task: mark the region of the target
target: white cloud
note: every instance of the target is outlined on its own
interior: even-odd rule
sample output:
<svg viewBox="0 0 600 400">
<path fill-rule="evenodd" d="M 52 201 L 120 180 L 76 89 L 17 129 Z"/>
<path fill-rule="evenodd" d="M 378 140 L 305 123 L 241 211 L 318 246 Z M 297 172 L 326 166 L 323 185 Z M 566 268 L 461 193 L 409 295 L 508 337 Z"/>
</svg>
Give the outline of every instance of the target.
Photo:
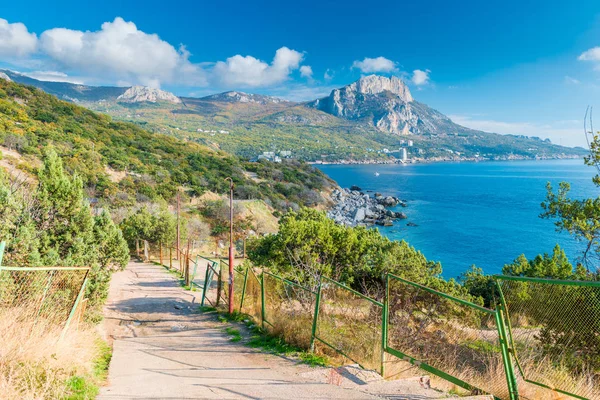
<svg viewBox="0 0 600 400">
<path fill-rule="evenodd" d="M 300 72 L 301 76 L 306 78 L 311 79 L 313 75 L 313 71 L 311 67 L 311 66 L 304 65 L 300 67 Z"/>
<path fill-rule="evenodd" d="M 212 71 L 216 83 L 227 87 L 240 86 L 257 87 L 264 86 L 268 86 L 282 82 L 288 79 L 291 72 L 298 69 L 303 58 L 303 53 L 284 47 L 277 50 L 274 58 L 270 65 L 252 56 L 246 56 L 236 55 L 227 59 L 226 61 L 220 61 L 215 64 Z"/>
<path fill-rule="evenodd" d="M 148 34 L 139 30 L 133 22 L 127 22 L 118 16 L 113 22 L 105 22 L 99 31 L 91 32 L 85 32 L 61 28 L 50 29 L 42 33 L 40 40 L 41 50 L 50 57 L 69 68 L 97 73 L 107 74 L 119 79 L 133 80 L 149 86 L 158 87 L 163 82 L 172 82 L 179 69 L 187 67 L 189 63 L 187 59 L 188 53 L 184 51 L 178 51 L 170 44 L 162 40 L 155 34 Z"/>
<path fill-rule="evenodd" d="M 9 57 L 23 57 L 35 52 L 37 45 L 37 37 L 34 33 L 30 33 L 25 25 L 21 23 L 10 23 L 6 20 L 0 18 L 0 56 Z"/>
<path fill-rule="evenodd" d="M 577 85 L 581 83 L 580 80 L 577 79 L 570 76 L 565 76 L 565 82 L 569 84 L 573 84 Z"/>
<path fill-rule="evenodd" d="M 293 72 L 299 70 L 301 76 L 312 82 L 313 71 L 309 65 L 300 66 L 304 56 L 301 52 L 285 47 L 279 48 L 270 64 L 252 56 L 235 55 L 223 61 L 213 62 L 190 62 L 191 54 L 183 44 L 175 47 L 155 34 L 143 32 L 133 23 L 118 17 L 111 22 L 106 22 L 96 31 L 81 31 L 61 27 L 50 29 L 42 33 L 38 39 L 35 33 L 29 33 L 26 26 L 21 23 L 11 24 L 0 18 L 0 55 L 9 59 L 20 55 L 19 65 L 26 66 L 30 76 L 37 79 L 63 81 L 83 81 L 72 76 L 88 76 L 87 82 L 98 84 L 113 84 L 117 82 L 159 87 L 165 83 L 182 87 L 259 87 L 272 86 L 287 81 Z"/>
<path fill-rule="evenodd" d="M 62 72 L 56 71 L 34 71 L 30 72 L 23 73 L 25 76 L 42 81 L 63 82 L 73 83 L 78 84 L 83 84 L 85 81 L 85 79 L 77 77 L 72 77 Z"/>
<path fill-rule="evenodd" d="M 422 70 L 417 69 L 413 71 L 413 74 L 411 79 L 412 83 L 418 86 L 424 85 L 428 83 L 429 83 L 430 79 L 429 75 L 431 71 L 427 70 L 424 71 Z"/>
<path fill-rule="evenodd" d="M 334 75 L 334 72 L 329 69 L 327 69 L 324 74 L 324 79 L 325 81 L 329 81 L 333 79 Z"/>
<path fill-rule="evenodd" d="M 366 57 L 362 62 L 357 60 L 352 63 L 352 68 L 356 68 L 360 69 L 363 73 L 386 72 L 392 72 L 396 70 L 396 63 L 384 57 L 381 56 L 376 58 L 370 58 Z"/>
<path fill-rule="evenodd" d="M 582 121 L 571 120 L 563 121 L 557 121 L 550 123 L 514 122 L 499 121 L 487 119 L 475 119 L 471 116 L 467 115 L 451 115 L 449 116 L 455 123 L 477 130 L 505 134 L 519 134 L 529 136 L 535 136 L 543 138 L 549 138 L 553 143 L 568 146 L 586 146 L 586 140 L 583 132 Z"/>
<path fill-rule="evenodd" d="M 600 61 L 600 47 L 594 47 L 582 53 L 578 58 L 578 60 L 583 61 Z"/>
</svg>

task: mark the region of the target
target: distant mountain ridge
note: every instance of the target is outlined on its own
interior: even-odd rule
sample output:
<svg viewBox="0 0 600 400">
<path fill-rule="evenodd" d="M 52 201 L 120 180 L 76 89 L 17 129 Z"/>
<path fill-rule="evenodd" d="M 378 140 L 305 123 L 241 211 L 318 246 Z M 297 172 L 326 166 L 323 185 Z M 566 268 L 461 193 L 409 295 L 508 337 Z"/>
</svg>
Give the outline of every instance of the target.
<svg viewBox="0 0 600 400">
<path fill-rule="evenodd" d="M 489 160 L 580 157 L 586 153 L 582 148 L 570 148 L 554 145 L 549 141 L 517 135 L 503 135 L 470 129 L 457 124 L 440 112 L 415 100 L 408 87 L 400 78 L 374 75 L 365 76 L 350 84 L 331 91 L 330 95 L 316 100 L 300 103 L 265 95 L 231 91 L 200 97 L 178 97 L 169 92 L 143 87 L 95 87 L 69 83 L 40 81 L 12 71 L 0 71 L 16 82 L 35 86 L 62 99 L 79 103 L 93 110 L 109 114 L 116 119 L 140 124 L 153 131 L 194 140 L 218 150 L 223 150 L 251 159 L 266 151 L 290 151 L 298 158 L 310 161 L 328 161 L 351 160 L 358 162 L 373 160 L 392 160 L 410 140 L 409 158 L 419 160 Z"/>
<path fill-rule="evenodd" d="M 294 104 L 294 103 L 283 99 L 267 95 L 251 94 L 243 92 L 235 91 L 229 91 L 225 92 L 211 95 L 200 98 L 200 100 L 208 101 L 227 102 L 233 103 L 237 102 L 242 103 L 271 104 Z"/>
</svg>

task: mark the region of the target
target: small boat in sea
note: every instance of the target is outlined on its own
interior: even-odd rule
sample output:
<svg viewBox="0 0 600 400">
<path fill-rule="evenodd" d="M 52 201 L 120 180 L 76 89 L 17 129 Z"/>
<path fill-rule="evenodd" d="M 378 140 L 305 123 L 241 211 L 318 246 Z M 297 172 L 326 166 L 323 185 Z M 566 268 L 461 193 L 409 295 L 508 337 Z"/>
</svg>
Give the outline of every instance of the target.
<svg viewBox="0 0 600 400">
<path fill-rule="evenodd" d="M 375 172 L 374 174 L 376 177 L 380 175 L 378 172 Z"/>
</svg>

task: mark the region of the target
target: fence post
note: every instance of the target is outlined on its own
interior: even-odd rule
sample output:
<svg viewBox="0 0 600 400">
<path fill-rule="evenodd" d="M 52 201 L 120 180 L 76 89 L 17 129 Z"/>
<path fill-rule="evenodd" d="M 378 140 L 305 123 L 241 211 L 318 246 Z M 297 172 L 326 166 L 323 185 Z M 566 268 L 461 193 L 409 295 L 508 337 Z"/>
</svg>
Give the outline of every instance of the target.
<svg viewBox="0 0 600 400">
<path fill-rule="evenodd" d="M 216 306 L 218 306 L 220 302 L 221 298 L 221 294 L 222 278 L 221 273 L 222 269 L 220 263 L 219 264 L 219 269 L 217 283 L 217 293 Z"/>
<path fill-rule="evenodd" d="M 76 311 L 78 305 L 81 301 L 84 295 L 86 286 L 88 282 L 88 278 L 89 270 L 86 273 L 84 280 L 76 299 L 73 305 L 69 315 L 59 339 L 59 343 L 63 339 L 68 329 Z"/>
<path fill-rule="evenodd" d="M 240 306 L 239 312 L 241 313 L 242 312 L 243 304 L 245 296 L 246 288 L 247 284 L 247 280 L 249 272 L 250 267 L 247 267 L 246 270 L 244 277 L 244 282 L 243 284 L 241 297 Z"/>
<path fill-rule="evenodd" d="M 510 354 L 504 319 L 501 306 L 497 304 L 496 309 L 495 317 L 499 335 L 499 339 L 503 361 L 504 368 L 506 376 L 510 400 L 518 400 L 519 398 L 516 378 Z"/>
<path fill-rule="evenodd" d="M 172 269 L 172 264 L 173 260 L 172 253 L 172 247 L 169 247 L 169 269 Z"/>
<path fill-rule="evenodd" d="M 388 346 L 388 336 L 389 314 L 389 274 L 386 274 L 385 292 L 384 297 L 382 312 L 382 335 L 381 358 L 381 376 L 385 378 L 385 356 L 386 350 Z"/>
<path fill-rule="evenodd" d="M 209 281 L 208 283 L 209 275 L 209 269 L 210 267 L 207 261 L 207 267 L 206 269 L 204 282 L 202 296 L 201 303 L 201 307 L 205 307 L 204 306 L 206 295 L 208 289 Z"/>
<path fill-rule="evenodd" d="M 318 321 L 318 317 L 320 305 L 321 293 L 321 281 L 320 279 L 319 284 L 316 295 L 315 308 L 313 318 L 313 323 L 312 327 L 311 336 L 310 351 L 314 353 L 315 347 L 315 341 Z"/>
<path fill-rule="evenodd" d="M 265 326 L 264 321 L 265 323 L 265 295 L 264 274 L 264 270 L 261 275 L 261 320 L 262 328 L 263 330 Z"/>
<path fill-rule="evenodd" d="M 6 243 L 7 242 L 4 241 L 0 242 L 0 267 L 2 264 L 2 262 L 5 249 Z"/>
<path fill-rule="evenodd" d="M 162 267 L 163 264 L 163 251 L 162 242 L 159 242 L 159 260 Z"/>
</svg>

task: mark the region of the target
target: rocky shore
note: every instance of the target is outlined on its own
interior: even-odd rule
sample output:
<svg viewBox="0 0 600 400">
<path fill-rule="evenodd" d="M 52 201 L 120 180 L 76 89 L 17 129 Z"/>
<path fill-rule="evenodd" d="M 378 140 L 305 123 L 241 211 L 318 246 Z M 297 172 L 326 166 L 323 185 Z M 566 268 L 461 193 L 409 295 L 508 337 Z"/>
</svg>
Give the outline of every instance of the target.
<svg viewBox="0 0 600 400">
<path fill-rule="evenodd" d="M 378 193 L 371 196 L 367 193 L 362 192 L 359 187 L 354 186 L 349 189 L 337 189 L 332 192 L 331 197 L 336 204 L 328 211 L 327 215 L 337 223 L 349 226 L 368 225 L 375 224 L 385 226 L 392 226 L 394 220 L 403 219 L 408 218 L 403 212 L 397 212 L 387 209 L 399 205 L 406 206 L 405 202 L 394 196 L 384 196 Z"/>
</svg>

